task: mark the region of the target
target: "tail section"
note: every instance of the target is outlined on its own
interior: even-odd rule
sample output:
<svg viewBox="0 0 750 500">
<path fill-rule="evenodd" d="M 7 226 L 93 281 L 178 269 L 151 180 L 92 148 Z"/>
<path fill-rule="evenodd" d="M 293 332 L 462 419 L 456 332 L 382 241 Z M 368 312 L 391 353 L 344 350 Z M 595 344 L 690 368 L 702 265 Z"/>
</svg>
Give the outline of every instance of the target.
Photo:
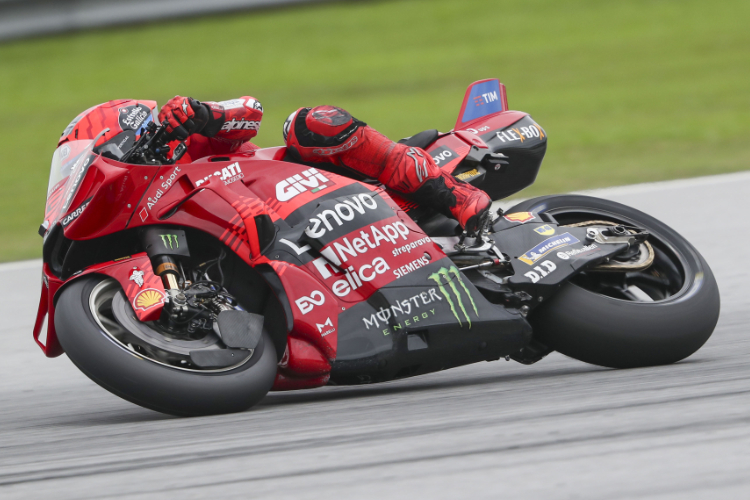
<svg viewBox="0 0 750 500">
<path fill-rule="evenodd" d="M 474 82 L 467 89 L 454 130 L 465 129 L 470 122 L 482 118 L 504 111 L 508 110 L 507 98 L 505 86 L 496 79 L 486 79 Z"/>
</svg>

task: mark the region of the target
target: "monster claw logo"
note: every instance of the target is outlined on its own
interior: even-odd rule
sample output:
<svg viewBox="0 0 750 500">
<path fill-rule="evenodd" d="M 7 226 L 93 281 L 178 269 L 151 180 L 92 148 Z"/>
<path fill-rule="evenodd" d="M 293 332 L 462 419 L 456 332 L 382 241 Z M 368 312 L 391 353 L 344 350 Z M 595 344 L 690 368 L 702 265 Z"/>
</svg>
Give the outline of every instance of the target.
<svg viewBox="0 0 750 500">
<path fill-rule="evenodd" d="M 166 235 L 160 235 L 163 242 L 165 248 L 172 249 L 179 249 L 179 244 L 177 236 L 178 235 L 168 234 Z"/>
<path fill-rule="evenodd" d="M 471 328 L 471 321 L 469 313 L 465 309 L 461 296 L 461 293 L 455 283 L 455 280 L 459 283 L 470 301 L 475 314 L 479 318 L 478 311 L 472 296 L 469 290 L 463 282 L 459 270 L 454 265 L 448 269 L 442 268 L 428 277 L 436 282 L 441 292 L 446 299 L 454 316 L 458 321 L 460 326 L 462 326 L 462 322 L 460 318 L 450 294 L 445 287 L 446 283 L 450 287 L 461 310 L 465 319 L 468 323 L 469 329 Z M 451 274 L 455 276 L 456 280 L 452 279 Z"/>
</svg>

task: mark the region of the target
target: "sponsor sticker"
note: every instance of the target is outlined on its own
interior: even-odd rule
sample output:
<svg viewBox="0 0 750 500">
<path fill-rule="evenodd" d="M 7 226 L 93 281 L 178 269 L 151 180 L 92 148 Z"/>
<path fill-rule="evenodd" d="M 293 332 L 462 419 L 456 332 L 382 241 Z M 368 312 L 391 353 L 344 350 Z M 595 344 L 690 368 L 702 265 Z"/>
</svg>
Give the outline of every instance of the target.
<svg viewBox="0 0 750 500">
<path fill-rule="evenodd" d="M 444 146 L 441 146 L 435 149 L 434 149 L 429 152 L 434 162 L 439 166 L 444 165 L 458 158 L 457 153 L 449 148 Z"/>
<path fill-rule="evenodd" d="M 245 103 L 243 99 L 231 99 L 233 100 L 221 101 L 217 103 L 222 106 L 224 110 L 228 110 L 235 109 L 243 107 Z"/>
<path fill-rule="evenodd" d="M 129 278 L 130 281 L 134 281 L 138 286 L 138 287 L 142 287 L 144 283 L 144 271 L 139 270 L 135 266 L 131 275 Z"/>
<path fill-rule="evenodd" d="M 555 234 L 555 229 L 552 227 L 548 225 L 543 225 L 536 228 L 534 228 L 534 231 L 541 235 L 545 236 L 549 236 Z"/>
<path fill-rule="evenodd" d="M 264 111 L 263 107 L 259 101 L 255 99 L 251 98 L 250 97 L 245 104 L 246 107 L 260 111 L 261 113 Z"/>
<path fill-rule="evenodd" d="M 302 296 L 294 301 L 304 316 L 313 310 L 315 306 L 319 306 L 325 303 L 325 297 L 323 293 L 318 290 L 313 290 L 309 296 Z"/>
<path fill-rule="evenodd" d="M 344 237 L 326 246 L 319 252 L 330 261 L 339 266 L 351 259 L 353 260 L 375 248 L 379 247 L 383 242 L 389 243 L 394 246 L 409 239 L 410 230 L 403 221 L 392 218 L 361 228 L 358 235 L 355 231 L 349 236 Z M 326 229 L 317 224 L 315 232 L 308 232 L 310 226 L 304 231 L 307 235 L 315 238 L 325 235 Z M 394 249 L 391 253 L 402 254 L 401 248 L 408 246 L 412 247 L 410 243 Z M 311 223 L 320 219 L 310 219 Z"/>
<path fill-rule="evenodd" d="M 399 278 L 429 264 L 430 260 L 428 256 L 423 256 L 412 261 L 392 271 L 395 276 Z"/>
<path fill-rule="evenodd" d="M 531 124 L 533 125 L 516 127 L 495 132 L 495 135 L 501 142 L 506 143 L 518 142 L 522 143 L 530 139 L 544 139 L 545 134 L 542 128 L 535 124 Z"/>
<path fill-rule="evenodd" d="M 516 213 L 506 214 L 505 213 L 504 218 L 511 222 L 515 222 L 523 224 L 532 220 L 536 217 L 530 212 L 514 212 Z"/>
<path fill-rule="evenodd" d="M 210 179 L 212 177 L 218 177 L 223 181 L 226 186 L 245 177 L 238 162 L 236 162 L 212 173 L 195 182 L 196 187 L 200 186 Z"/>
<path fill-rule="evenodd" d="M 136 310 L 147 311 L 147 310 L 164 302 L 164 294 L 158 290 L 149 288 L 141 291 L 136 295 L 133 301 L 133 305 Z"/>
<path fill-rule="evenodd" d="M 414 161 L 415 165 L 415 172 L 420 183 L 428 177 L 428 172 L 426 159 L 420 150 L 412 147 L 408 150 L 406 154 Z M 422 163 L 419 162 L 419 158 L 422 158 Z"/>
<path fill-rule="evenodd" d="M 465 181 L 479 175 L 479 171 L 477 169 L 473 169 L 468 171 L 467 171 L 457 175 L 455 177 L 460 180 Z"/>
<path fill-rule="evenodd" d="M 471 305 L 475 315 L 478 319 L 479 316 L 477 308 L 469 289 L 465 285 L 461 277 L 460 272 L 456 266 L 450 266 L 450 268 L 441 268 L 437 271 L 429 276 L 430 279 L 436 282 L 440 291 L 445 299 L 458 323 L 462 327 L 463 323 L 456 307 L 460 310 L 464 319 L 468 324 L 469 329 L 471 329 L 471 318 L 464 305 L 463 296 L 464 292 Z M 460 286 L 460 288 L 456 286 L 457 282 Z M 450 293 L 446 287 L 450 288 Z"/>
<path fill-rule="evenodd" d="M 258 131 L 260 127 L 260 120 L 246 120 L 243 118 L 239 120 L 233 118 L 223 124 L 221 130 L 225 132 L 240 130 L 251 130 Z"/>
<path fill-rule="evenodd" d="M 283 202 L 288 201 L 300 194 L 308 191 L 315 193 L 328 187 L 335 184 L 313 167 L 302 172 L 279 182 L 276 185 L 276 194 L 277 200 Z"/>
<path fill-rule="evenodd" d="M 539 266 L 535 266 L 533 271 L 531 271 L 524 273 L 524 276 L 530 279 L 532 283 L 536 283 L 556 270 L 556 266 L 552 261 L 546 260 L 541 262 Z"/>
<path fill-rule="evenodd" d="M 89 198 L 82 203 L 77 209 L 66 216 L 62 219 L 61 224 L 64 228 L 79 217 L 83 212 L 86 208 L 90 202 L 92 198 Z"/>
<path fill-rule="evenodd" d="M 165 249 L 172 250 L 179 249 L 179 242 L 178 238 L 176 234 L 161 234 L 160 236 Z"/>
<path fill-rule="evenodd" d="M 352 136 L 350 140 L 340 146 L 336 147 L 328 148 L 318 148 L 311 151 L 315 154 L 322 156 L 329 156 L 337 154 L 348 150 L 355 146 L 359 138 L 355 135 L 356 136 Z"/>
<path fill-rule="evenodd" d="M 334 332 L 335 328 L 333 325 L 332 321 L 329 316 L 323 324 L 316 323 L 316 327 L 317 327 L 322 338 Z"/>
<path fill-rule="evenodd" d="M 176 166 L 171 173 L 152 196 L 147 197 L 146 202 L 147 209 L 141 210 L 140 215 L 143 222 L 148 215 L 148 210 L 152 209 L 158 203 L 161 198 L 172 186 L 181 171 L 179 166 Z M 144 217 L 144 210 L 147 212 Z"/>
<path fill-rule="evenodd" d="M 333 222 L 339 227 L 350 221 L 354 220 L 357 214 L 364 215 L 366 211 L 378 209 L 378 205 L 375 199 L 370 194 L 362 193 L 335 204 L 332 210 L 324 210 L 315 217 L 309 219 L 310 224 L 305 230 L 305 234 L 312 238 L 319 238 L 325 235 L 329 231 L 334 229 Z M 405 230 L 408 234 L 408 229 L 401 223 Z"/>
<path fill-rule="evenodd" d="M 374 328 L 376 329 L 386 327 L 382 330 L 384 335 L 389 335 L 393 331 L 397 331 L 435 315 L 437 309 L 435 305 L 445 300 L 434 287 L 425 291 L 403 300 L 396 301 L 390 306 L 386 308 L 382 307 L 376 312 L 367 317 L 362 318 L 364 324 L 367 330 Z"/>
<path fill-rule="evenodd" d="M 572 244 L 579 243 L 578 239 L 569 233 L 565 233 L 560 235 L 554 236 L 547 239 L 530 249 L 517 259 L 529 265 L 532 265 L 546 255 L 556 249 L 567 246 Z"/>
<path fill-rule="evenodd" d="M 561 251 L 557 253 L 557 257 L 563 260 L 567 260 L 573 257 L 579 256 L 579 255 L 591 252 L 598 251 L 599 247 L 595 244 L 592 244 L 584 246 L 580 248 L 576 248 L 566 251 Z"/>
<path fill-rule="evenodd" d="M 473 85 L 470 92 L 469 98 L 462 116 L 461 121 L 465 123 L 475 119 L 495 113 L 503 111 L 502 102 L 500 96 L 500 89 L 498 80 L 490 80 Z"/>
<path fill-rule="evenodd" d="M 134 130 L 136 131 L 145 126 L 151 117 L 151 110 L 146 106 L 142 104 L 137 104 L 139 105 L 127 106 L 119 109 L 119 122 L 120 126 L 123 131 L 130 130 Z"/>
</svg>

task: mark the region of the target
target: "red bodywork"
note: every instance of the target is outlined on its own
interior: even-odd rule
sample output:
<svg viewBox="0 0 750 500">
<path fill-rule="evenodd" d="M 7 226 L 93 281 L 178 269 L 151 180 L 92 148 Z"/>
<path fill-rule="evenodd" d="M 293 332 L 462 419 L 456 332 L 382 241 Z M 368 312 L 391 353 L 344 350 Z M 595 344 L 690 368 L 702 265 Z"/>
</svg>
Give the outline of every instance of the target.
<svg viewBox="0 0 750 500">
<path fill-rule="evenodd" d="M 284 219 L 297 209 L 336 188 L 344 187 L 358 181 L 328 172 L 320 172 L 326 180 L 326 189 L 293 189 L 295 178 L 310 167 L 283 161 L 285 147 L 274 147 L 218 156 L 208 156 L 186 164 L 155 166 L 133 165 L 94 155 L 66 209 L 62 210 L 69 183 L 64 180 L 50 190 L 45 215 L 47 228 L 68 219 L 63 229 L 65 237 L 71 240 L 90 240 L 128 229 L 155 224 L 193 228 L 216 237 L 250 266 L 270 265 L 281 283 L 292 313 L 286 351 L 281 359 L 274 390 L 283 390 L 315 387 L 327 384 L 332 361 L 336 358 L 338 314 L 353 304 L 365 300 L 380 287 L 398 279 L 391 273 L 376 274 L 374 260 L 376 253 L 361 255 L 347 263 L 352 273 L 310 263 L 301 267 L 261 255 L 254 216 L 265 214 L 273 221 Z M 149 258 L 143 253 L 87 267 L 63 282 L 52 271 L 48 264 L 44 264 L 42 293 L 33 337 L 49 358 L 63 353 L 54 329 L 55 298 L 63 286 L 81 276 L 96 273 L 113 277 L 121 283 L 140 320 L 147 321 L 157 319 L 163 307 L 164 289 L 160 279 L 154 275 Z M 473 146 L 487 147 L 477 135 L 483 130 L 507 126 L 527 115 L 516 111 L 502 111 L 461 125 L 461 129 L 440 135 L 436 142 L 427 148 L 428 152 L 444 146 L 458 154 L 438 165 L 451 173 Z M 403 236 L 403 244 L 414 244 L 432 260 L 443 258 L 444 254 L 404 212 L 414 205 L 396 196 L 391 197 L 381 188 L 363 184 L 397 211 L 397 217 L 378 223 L 381 230 L 396 223 L 408 227 L 409 237 Z M 152 109 L 156 104 L 149 101 L 115 101 L 95 108 L 94 118 L 82 113 L 77 119 L 88 127 L 89 138 L 98 133 L 97 126 L 112 126 L 118 118 L 106 115 L 127 104 L 131 106 L 146 102 Z M 414 254 L 388 255 L 390 268 L 395 269 L 414 260 Z M 308 310 L 299 305 L 311 300 L 311 289 L 323 295 L 312 297 L 314 302 L 326 305 Z M 146 290 L 153 291 L 151 299 L 139 307 L 137 297 Z M 133 271 L 143 272 L 144 286 L 136 286 L 132 280 Z M 45 316 L 48 320 L 46 341 L 40 341 Z M 503 88 L 504 110 L 507 105 Z"/>
</svg>

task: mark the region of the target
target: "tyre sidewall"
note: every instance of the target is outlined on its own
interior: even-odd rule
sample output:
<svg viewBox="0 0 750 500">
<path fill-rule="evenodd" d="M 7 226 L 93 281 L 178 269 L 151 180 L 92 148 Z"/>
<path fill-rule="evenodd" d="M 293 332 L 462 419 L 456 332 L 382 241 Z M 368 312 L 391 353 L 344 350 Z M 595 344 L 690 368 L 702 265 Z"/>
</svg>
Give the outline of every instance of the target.
<svg viewBox="0 0 750 500">
<path fill-rule="evenodd" d="M 621 300 L 594 293 L 568 282 L 544 305 L 528 316 L 536 338 L 553 349 L 576 359 L 598 365 L 621 368 L 673 363 L 689 356 L 700 348 L 710 337 L 718 320 L 720 305 L 719 291 L 711 269 L 694 247 L 678 233 L 658 220 L 637 210 L 615 202 L 584 196 L 549 196 L 526 201 L 508 210 L 542 212 L 566 207 L 599 210 L 630 219 L 668 243 L 685 268 L 685 284 L 680 291 L 668 299 L 652 303 Z"/>
<path fill-rule="evenodd" d="M 139 356 L 118 343 L 102 330 L 94 318 L 89 305 L 89 298 L 95 286 L 106 278 L 101 276 L 88 276 L 79 279 L 68 285 L 61 293 L 57 302 L 55 314 L 55 326 L 60 343 L 68 356 L 79 369 L 100 386 L 129 401 L 144 407 L 165 413 L 182 416 L 191 416 L 237 412 L 245 410 L 259 402 L 271 388 L 276 374 L 276 352 L 268 333 L 264 331 L 261 341 L 249 361 L 235 369 L 224 372 L 202 373 L 167 367 Z"/>
</svg>

